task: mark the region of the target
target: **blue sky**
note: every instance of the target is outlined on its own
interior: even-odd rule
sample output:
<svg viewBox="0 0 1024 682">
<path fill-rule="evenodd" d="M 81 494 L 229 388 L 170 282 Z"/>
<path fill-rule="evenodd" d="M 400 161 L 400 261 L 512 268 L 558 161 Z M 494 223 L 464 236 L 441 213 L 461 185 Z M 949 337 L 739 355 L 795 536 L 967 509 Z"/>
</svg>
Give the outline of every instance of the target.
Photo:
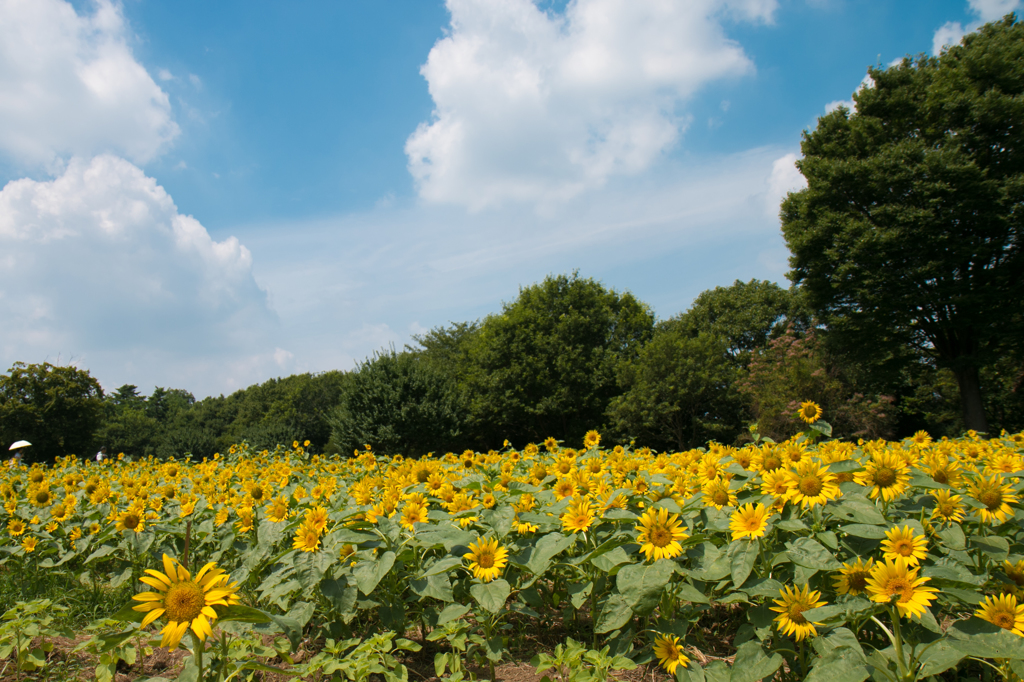
<svg viewBox="0 0 1024 682">
<path fill-rule="evenodd" d="M 657 0 L 526 0 L 217 2 L 134 0 L 0 0 L 0 308 L 7 322 L 0 332 L 0 363 L 60 361 L 89 369 L 108 390 L 129 382 L 148 392 L 155 385 L 187 388 L 201 398 L 296 372 L 347 369 L 387 343 L 400 347 L 423 329 L 491 314 L 546 274 L 576 271 L 649 302 L 661 319 L 683 312 L 701 290 L 755 277 L 784 283 L 787 253 L 778 228 L 778 201 L 802 182 L 795 168 L 801 132 L 859 87 L 868 67 L 935 50 L 1018 6 L 1017 0 Z"/>
</svg>

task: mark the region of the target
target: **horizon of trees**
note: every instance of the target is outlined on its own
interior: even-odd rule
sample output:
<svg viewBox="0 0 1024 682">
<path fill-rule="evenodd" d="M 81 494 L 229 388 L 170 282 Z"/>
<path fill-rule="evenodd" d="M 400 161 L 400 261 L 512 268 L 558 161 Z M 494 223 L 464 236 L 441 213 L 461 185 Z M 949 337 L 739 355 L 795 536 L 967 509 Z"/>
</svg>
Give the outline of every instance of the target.
<svg viewBox="0 0 1024 682">
<path fill-rule="evenodd" d="M 243 441 L 260 450 L 309 441 L 308 452 L 349 454 L 368 445 L 379 453 L 421 456 L 427 453 L 498 448 L 507 440 L 518 448 L 551 436 L 573 447 L 589 429 L 599 429 L 605 443 L 630 443 L 666 450 L 749 441 L 749 426 L 780 441 L 802 429 L 794 411 L 803 399 L 820 403 L 836 435 L 851 438 L 906 437 L 923 428 L 935 437 L 959 435 L 965 430 L 955 376 L 925 354 L 907 355 L 901 373 L 851 362 L 808 308 L 801 290 L 754 279 L 702 292 L 687 311 L 659 322 L 645 303 L 572 272 L 521 289 L 518 298 L 480 321 L 454 323 L 430 330 L 403 349 L 382 349 L 352 369 L 277 378 L 231 393 L 197 400 L 185 389 L 157 387 L 148 397 L 129 384 L 105 394 L 86 369 L 18 363 L 0 379 L 0 438 L 9 443 L 24 437 L 32 442 L 25 461 L 48 461 L 71 454 L 89 458 L 103 445 L 110 456 L 209 457 Z M 1024 429 L 1024 400 L 1018 354 L 983 367 L 980 373 L 991 427 L 1012 432 Z"/>
</svg>

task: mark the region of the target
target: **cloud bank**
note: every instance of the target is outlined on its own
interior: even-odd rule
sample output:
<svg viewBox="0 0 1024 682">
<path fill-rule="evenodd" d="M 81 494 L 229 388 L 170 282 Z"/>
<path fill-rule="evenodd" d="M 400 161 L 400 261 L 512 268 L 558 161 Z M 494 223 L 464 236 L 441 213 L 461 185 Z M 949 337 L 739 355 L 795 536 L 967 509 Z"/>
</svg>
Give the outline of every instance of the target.
<svg viewBox="0 0 1024 682">
<path fill-rule="evenodd" d="M 451 21 L 448 35 L 435 44 L 421 70 L 435 104 L 433 120 L 421 124 L 406 142 L 405 151 L 421 197 L 429 202 L 461 205 L 475 210 L 519 201 L 544 206 L 562 203 L 617 176 L 629 176 L 645 171 L 677 143 L 689 120 L 680 106 L 704 84 L 719 79 L 749 74 L 755 68 L 740 46 L 725 36 L 722 20 L 771 21 L 776 5 L 774 0 L 717 1 L 705 0 L 638 2 L 631 0 L 572 0 L 562 14 L 539 9 L 531 0 L 447 0 Z"/>
<path fill-rule="evenodd" d="M 130 374 L 133 365 L 148 361 L 167 368 L 164 379 L 171 385 L 194 385 L 181 381 L 177 373 L 190 358 L 200 358 L 198 365 L 226 363 L 229 385 L 232 363 L 243 366 L 274 360 L 273 333 L 277 320 L 268 305 L 266 293 L 253 280 L 251 253 L 234 238 L 214 242 L 204 227 L 191 216 L 180 214 L 167 192 L 132 163 L 113 155 L 100 155 L 89 160 L 72 158 L 61 176 L 49 181 L 22 179 L 8 183 L 0 193 L 0 316 L 5 322 L 1 351 L 4 361 L 78 358 L 105 382 Z M 193 377 L 212 390 L 210 378 Z M 278 361 L 290 359 L 278 352 Z"/>
<path fill-rule="evenodd" d="M 0 152 L 28 168 L 51 167 L 69 155 L 89 156 L 99 153 L 115 153 L 142 164 L 159 154 L 180 131 L 172 117 L 168 97 L 131 54 L 126 24 L 119 7 L 109 0 L 94 0 L 92 14 L 78 15 L 69 3 L 58 0 L 0 0 Z"/>
</svg>

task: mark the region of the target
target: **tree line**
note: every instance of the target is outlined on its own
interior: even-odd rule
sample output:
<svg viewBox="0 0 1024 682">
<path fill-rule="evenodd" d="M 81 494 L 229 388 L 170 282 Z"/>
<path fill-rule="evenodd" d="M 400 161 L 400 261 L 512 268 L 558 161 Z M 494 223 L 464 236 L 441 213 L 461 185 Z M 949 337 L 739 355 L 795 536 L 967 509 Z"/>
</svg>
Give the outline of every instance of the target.
<svg viewBox="0 0 1024 682">
<path fill-rule="evenodd" d="M 659 321 L 644 302 L 577 274 L 555 275 L 520 290 L 517 298 L 486 318 L 434 328 L 401 350 L 382 349 L 353 369 L 275 379 L 231 394 L 199 400 L 183 389 L 157 388 L 147 397 L 128 384 L 106 395 L 86 370 L 18 363 L 0 378 L 0 439 L 33 441 L 32 456 L 44 460 L 71 453 L 85 455 L 102 444 L 112 453 L 208 456 L 244 439 L 259 449 L 306 440 L 314 451 L 348 453 L 367 446 L 389 454 L 487 449 L 553 438 L 578 444 L 587 430 L 598 428 L 608 442 L 635 442 L 664 450 L 743 441 L 755 430 L 779 440 L 798 431 L 795 408 L 803 400 L 821 404 L 837 435 L 866 438 L 907 436 L 924 429 L 934 436 L 957 435 L 968 428 L 993 434 L 1024 429 L 1024 29 L 1012 14 L 977 31 L 937 57 L 920 55 L 887 68 L 869 68 L 870 84 L 854 95 L 854 111 L 840 106 L 803 134 L 799 167 L 809 186 L 782 201 L 782 233 L 791 252 L 790 288 L 755 279 L 703 292 L 684 313 Z"/>
</svg>

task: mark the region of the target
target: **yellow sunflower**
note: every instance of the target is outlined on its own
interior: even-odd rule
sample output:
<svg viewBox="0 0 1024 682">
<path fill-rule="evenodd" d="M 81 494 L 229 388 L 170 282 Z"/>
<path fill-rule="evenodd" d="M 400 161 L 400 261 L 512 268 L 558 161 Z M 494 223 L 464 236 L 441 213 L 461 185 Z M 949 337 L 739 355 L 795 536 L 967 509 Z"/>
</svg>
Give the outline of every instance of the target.
<svg viewBox="0 0 1024 682">
<path fill-rule="evenodd" d="M 469 567 L 475 577 L 485 582 L 489 582 L 500 576 L 501 572 L 506 566 L 508 553 L 507 549 L 499 545 L 497 539 L 487 540 L 480 538 L 469 545 L 469 552 L 462 557 L 470 562 Z"/>
<path fill-rule="evenodd" d="M 822 466 L 810 459 L 805 459 L 796 465 L 795 471 L 789 471 L 788 476 L 792 486 L 791 501 L 806 507 L 812 507 L 818 505 L 823 505 L 829 500 L 835 499 L 842 495 L 837 483 L 835 474 L 830 473 L 827 466 Z"/>
<path fill-rule="evenodd" d="M 760 502 L 756 506 L 752 503 L 740 506 L 732 515 L 730 521 L 730 528 L 733 540 L 745 539 L 754 540 L 765 536 L 768 519 L 772 513 Z"/>
<path fill-rule="evenodd" d="M 797 413 L 798 417 L 806 423 L 808 424 L 812 424 L 818 421 L 822 415 L 822 410 L 819 405 L 812 401 L 804 401 L 801 405 Z"/>
<path fill-rule="evenodd" d="M 584 444 L 586 448 L 593 448 L 599 445 L 601 438 L 600 434 L 596 430 L 588 431 L 584 437 Z"/>
<path fill-rule="evenodd" d="M 871 488 L 867 493 L 871 499 L 882 498 L 885 502 L 889 502 L 906 492 L 910 477 L 909 468 L 905 459 L 898 453 L 888 450 L 883 450 L 874 454 L 870 461 L 865 464 L 864 471 L 856 474 L 854 480 L 860 485 Z"/>
<path fill-rule="evenodd" d="M 1024 588 L 1024 559 L 1021 559 L 1014 564 L 1007 560 L 1003 562 L 1002 569 L 1003 571 L 1010 580 L 1019 588 Z"/>
<path fill-rule="evenodd" d="M 960 495 L 954 494 L 949 490 L 937 490 L 932 493 L 936 503 L 930 518 L 940 520 L 948 524 L 958 524 L 963 521 L 965 512 Z"/>
<path fill-rule="evenodd" d="M 116 529 L 123 532 L 125 531 L 142 532 L 145 526 L 145 516 L 143 510 L 134 504 L 123 512 L 119 513 L 116 518 Z"/>
<path fill-rule="evenodd" d="M 15 518 L 8 521 L 7 527 L 9 535 L 16 537 L 21 535 L 26 531 L 26 526 L 23 520 Z"/>
<path fill-rule="evenodd" d="M 314 552 L 319 548 L 320 542 L 320 535 L 316 528 L 305 521 L 297 528 L 293 541 L 293 548 L 306 552 Z"/>
<path fill-rule="evenodd" d="M 993 624 L 1010 631 L 1019 636 L 1024 637 L 1024 604 L 1018 605 L 1016 597 L 1010 593 L 997 596 L 990 595 L 981 603 L 980 608 L 976 610 L 974 615 Z"/>
<path fill-rule="evenodd" d="M 834 586 L 837 594 L 847 594 L 854 596 L 865 592 L 868 579 L 874 566 L 874 559 L 870 558 L 865 562 L 860 556 L 853 564 L 844 562 L 839 575 L 834 578 Z"/>
<path fill-rule="evenodd" d="M 905 559 L 900 555 L 894 560 L 888 559 L 875 565 L 867 582 L 867 592 L 870 600 L 882 603 L 890 603 L 892 597 L 897 597 L 896 606 L 901 617 L 920 617 L 935 598 L 936 589 L 924 586 L 929 577 L 917 577 L 918 569 L 910 569 Z"/>
<path fill-rule="evenodd" d="M 162 616 L 168 621 L 161 631 L 163 635 L 161 645 L 172 650 L 177 648 L 182 637 L 189 628 L 199 640 L 203 641 L 212 634 L 211 622 L 218 617 L 215 606 L 229 606 L 240 602 L 235 594 L 237 586 L 229 581 L 229 576 L 212 562 L 205 565 L 193 579 L 188 571 L 165 553 L 163 559 L 164 573 L 150 569 L 145 570 L 148 575 L 139 580 L 156 590 L 135 595 L 133 599 L 142 603 L 134 607 L 134 610 L 147 613 L 140 627 L 145 627 Z"/>
<path fill-rule="evenodd" d="M 894 560 L 898 557 L 904 558 L 909 566 L 916 566 L 926 557 L 927 541 L 924 535 L 915 535 L 913 529 L 908 525 L 903 528 L 895 527 L 886 532 L 886 539 L 882 541 L 881 546 L 884 553 L 884 558 Z"/>
<path fill-rule="evenodd" d="M 688 663 L 690 659 L 684 655 L 679 637 L 671 635 L 659 634 L 654 643 L 653 648 L 654 653 L 658 659 L 660 664 L 670 675 L 674 675 L 677 667 L 681 665 L 685 667 Z"/>
<path fill-rule="evenodd" d="M 415 523 L 428 523 L 428 510 L 422 503 L 411 501 L 404 505 L 400 521 L 400 525 L 410 531 L 415 529 Z"/>
<path fill-rule="evenodd" d="M 679 542 L 689 536 L 683 531 L 678 514 L 671 514 L 664 508 L 656 510 L 651 508 L 642 515 L 636 528 L 639 533 L 638 539 L 641 544 L 640 550 L 645 556 L 648 561 L 655 561 L 665 558 L 673 558 L 682 554 L 682 548 Z"/>
<path fill-rule="evenodd" d="M 275 523 L 281 522 L 287 519 L 289 515 L 289 504 L 288 499 L 285 495 L 280 495 L 276 498 L 268 502 L 265 508 L 265 513 L 268 520 Z"/>
<path fill-rule="evenodd" d="M 817 636 L 815 625 L 821 624 L 809 622 L 804 616 L 802 612 L 826 605 L 827 601 L 819 601 L 820 591 L 809 591 L 809 585 L 805 584 L 802 589 L 786 586 L 780 590 L 781 599 L 773 600 L 777 606 L 770 609 L 780 614 L 774 619 L 783 634 L 788 636 L 792 635 L 798 642 L 809 636 Z"/>
<path fill-rule="evenodd" d="M 1017 503 L 1019 499 L 1009 484 L 1004 484 L 1004 479 L 1000 476 L 996 475 L 991 477 L 980 477 L 968 483 L 968 492 L 971 497 L 981 503 L 983 507 L 975 510 L 984 523 L 1003 523 L 1013 512 L 1010 504 Z"/>
<path fill-rule="evenodd" d="M 36 548 L 38 543 L 38 539 L 29 535 L 28 537 L 25 537 L 21 544 L 22 547 L 26 553 L 32 553 Z"/>
<path fill-rule="evenodd" d="M 705 506 L 721 509 L 726 506 L 734 506 L 737 502 L 736 492 L 730 489 L 730 482 L 727 478 L 717 477 L 706 482 L 702 486 Z"/>
<path fill-rule="evenodd" d="M 560 518 L 563 526 L 563 530 L 574 533 L 587 531 L 593 522 L 594 518 L 594 512 L 588 500 L 578 498 L 574 498 L 573 502 L 563 514 Z"/>
</svg>

